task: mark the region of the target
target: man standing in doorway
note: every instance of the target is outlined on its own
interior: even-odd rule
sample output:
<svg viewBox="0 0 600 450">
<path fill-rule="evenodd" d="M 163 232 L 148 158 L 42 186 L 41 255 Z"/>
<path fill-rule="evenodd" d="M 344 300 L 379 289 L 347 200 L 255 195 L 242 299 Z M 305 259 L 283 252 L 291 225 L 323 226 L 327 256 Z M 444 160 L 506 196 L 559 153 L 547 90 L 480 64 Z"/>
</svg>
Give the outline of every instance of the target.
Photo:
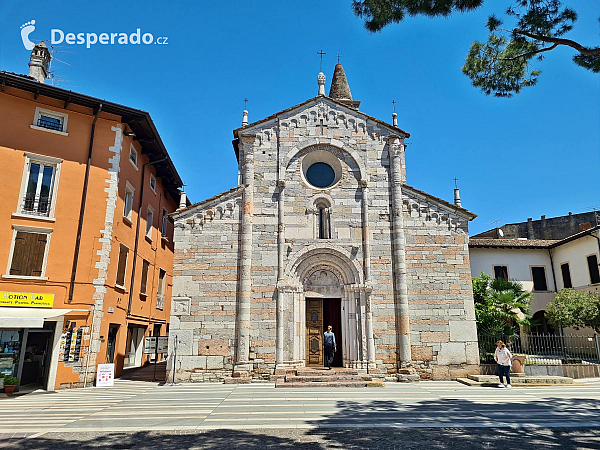
<svg viewBox="0 0 600 450">
<path fill-rule="evenodd" d="M 332 330 L 332 326 L 328 324 L 327 331 L 324 333 L 324 337 L 323 341 L 324 345 L 324 354 L 325 364 L 331 371 L 331 365 L 333 361 L 334 356 L 334 352 L 337 351 L 335 336 Z"/>
</svg>

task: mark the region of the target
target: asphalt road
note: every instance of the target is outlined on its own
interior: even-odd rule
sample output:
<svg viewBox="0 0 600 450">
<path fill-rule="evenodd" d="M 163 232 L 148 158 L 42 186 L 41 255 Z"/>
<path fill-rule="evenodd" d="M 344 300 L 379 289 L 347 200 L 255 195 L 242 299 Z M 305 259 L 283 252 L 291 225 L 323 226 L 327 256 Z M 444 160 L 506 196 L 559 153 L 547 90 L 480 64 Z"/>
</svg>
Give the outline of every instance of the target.
<svg viewBox="0 0 600 450">
<path fill-rule="evenodd" d="M 471 388 L 452 382 L 423 382 L 416 384 L 388 383 L 385 388 L 344 389 L 274 389 L 272 384 L 234 385 L 213 384 L 159 385 L 155 383 L 117 381 L 115 387 L 68 390 L 51 393 L 35 393 L 18 397 L 0 399 L 0 447 L 15 449 L 158 448 L 170 449 L 273 448 L 405 448 L 492 449 L 567 448 L 600 449 L 600 381 L 590 381 L 576 386 L 501 389 L 493 388 Z"/>
</svg>

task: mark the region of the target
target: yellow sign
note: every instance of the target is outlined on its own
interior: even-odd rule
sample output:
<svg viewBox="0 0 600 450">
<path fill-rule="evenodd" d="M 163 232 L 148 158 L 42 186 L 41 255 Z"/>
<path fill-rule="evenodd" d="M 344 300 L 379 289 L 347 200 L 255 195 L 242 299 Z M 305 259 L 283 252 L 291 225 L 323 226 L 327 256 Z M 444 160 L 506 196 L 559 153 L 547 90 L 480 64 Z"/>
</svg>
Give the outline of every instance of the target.
<svg viewBox="0 0 600 450">
<path fill-rule="evenodd" d="M 50 308 L 53 306 L 54 298 L 54 294 L 21 293 L 11 292 L 0 292 L 0 306 L 16 306 L 31 307 Z"/>
</svg>

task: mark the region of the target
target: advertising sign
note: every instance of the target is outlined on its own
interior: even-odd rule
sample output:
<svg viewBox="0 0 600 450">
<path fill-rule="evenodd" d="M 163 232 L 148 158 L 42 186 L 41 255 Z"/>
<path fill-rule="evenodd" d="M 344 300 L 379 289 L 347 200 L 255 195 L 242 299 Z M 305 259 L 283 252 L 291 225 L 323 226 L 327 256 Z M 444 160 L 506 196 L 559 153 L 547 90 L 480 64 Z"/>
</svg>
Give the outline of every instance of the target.
<svg viewBox="0 0 600 450">
<path fill-rule="evenodd" d="M 159 353 L 159 354 L 168 352 L 168 336 L 161 336 L 157 337 L 154 336 L 150 337 L 144 337 L 144 354 L 150 354 Z M 158 340 L 158 349 L 157 346 L 157 338 Z"/>
<path fill-rule="evenodd" d="M 16 306 L 29 307 L 52 308 L 54 300 L 54 294 L 27 293 L 5 292 L 0 291 L 0 306 Z"/>
<path fill-rule="evenodd" d="M 113 363 L 109 364 L 99 364 L 97 370 L 97 374 L 96 387 L 112 387 L 114 384 L 114 364 Z"/>
</svg>

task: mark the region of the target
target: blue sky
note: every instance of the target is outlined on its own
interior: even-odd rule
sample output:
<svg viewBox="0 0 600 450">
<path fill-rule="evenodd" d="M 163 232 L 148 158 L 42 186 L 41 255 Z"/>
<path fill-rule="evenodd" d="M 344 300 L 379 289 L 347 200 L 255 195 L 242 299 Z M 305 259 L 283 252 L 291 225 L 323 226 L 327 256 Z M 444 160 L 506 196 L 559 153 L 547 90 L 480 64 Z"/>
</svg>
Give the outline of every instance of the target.
<svg viewBox="0 0 600 450">
<path fill-rule="evenodd" d="M 354 98 L 362 101 L 361 111 L 391 122 L 392 100 L 398 102 L 399 126 L 411 133 L 407 154 L 407 183 L 451 202 L 454 176 L 458 178 L 464 206 L 480 216 L 471 223 L 471 234 L 493 227 L 492 222 L 509 223 L 588 210 L 600 206 L 600 77 L 577 67 L 570 61 L 574 52 L 568 48 L 553 50 L 539 66 L 543 73 L 537 85 L 510 99 L 488 98 L 473 88 L 460 70 L 471 41 L 486 39 L 485 20 L 492 11 L 503 10 L 509 1 L 495 0 L 477 12 L 440 19 L 413 18 L 370 35 L 351 11 L 350 1 L 324 1 L 137 2 L 84 2 L 0 0 L 0 69 L 26 74 L 29 54 L 20 41 L 19 26 L 36 19 L 36 27 L 31 40 L 49 39 L 52 28 L 74 33 L 147 32 L 169 38 L 166 45 L 64 45 L 55 56 L 71 65 L 54 64 L 55 73 L 63 78 L 62 87 L 145 110 L 150 112 L 193 201 L 199 201 L 237 185 L 237 169 L 231 142 L 233 129 L 240 125 L 243 100 L 247 96 L 251 122 L 317 95 L 318 49 L 328 52 L 322 64 L 329 83 L 339 51 Z M 581 16 L 574 31 L 567 36 L 590 46 L 598 46 L 600 10 L 594 2 L 580 0 L 569 2 Z"/>
</svg>

